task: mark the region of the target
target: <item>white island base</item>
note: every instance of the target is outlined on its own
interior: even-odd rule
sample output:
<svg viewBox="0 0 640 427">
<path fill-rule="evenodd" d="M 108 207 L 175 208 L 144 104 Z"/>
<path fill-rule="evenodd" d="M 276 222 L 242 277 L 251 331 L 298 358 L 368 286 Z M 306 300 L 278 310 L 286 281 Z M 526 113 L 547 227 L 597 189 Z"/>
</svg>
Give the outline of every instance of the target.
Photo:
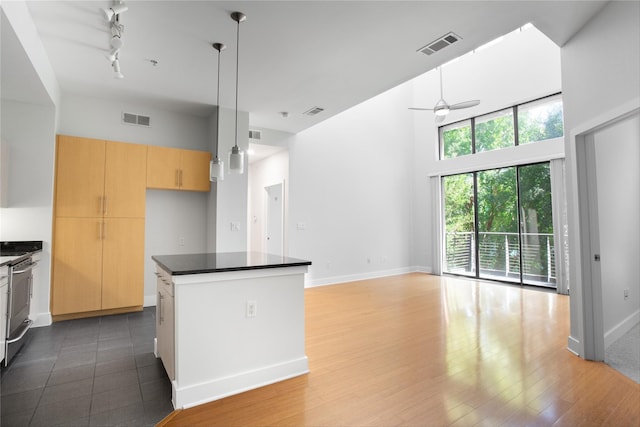
<svg viewBox="0 0 640 427">
<path fill-rule="evenodd" d="M 162 279 L 164 287 L 171 287 L 173 292 L 173 312 L 171 312 L 171 296 L 158 292 L 156 356 L 161 357 L 172 381 L 172 402 L 175 409 L 191 407 L 304 374 L 309 372 L 307 357 L 305 353 L 304 298 L 304 275 L 308 269 L 307 265 L 284 267 L 179 275 L 171 275 L 158 264 L 159 286 Z M 173 352 L 169 343 L 172 334 L 174 341 Z"/>
</svg>

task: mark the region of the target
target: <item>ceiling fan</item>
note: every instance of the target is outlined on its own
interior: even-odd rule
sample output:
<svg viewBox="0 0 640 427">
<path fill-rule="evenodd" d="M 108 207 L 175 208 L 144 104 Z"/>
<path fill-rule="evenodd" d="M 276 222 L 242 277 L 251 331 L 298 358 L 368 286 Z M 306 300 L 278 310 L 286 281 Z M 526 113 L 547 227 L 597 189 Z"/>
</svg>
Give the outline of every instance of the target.
<svg viewBox="0 0 640 427">
<path fill-rule="evenodd" d="M 473 107 L 479 104 L 481 102 L 478 100 L 474 100 L 466 101 L 454 104 L 449 104 L 445 101 L 443 97 L 442 80 L 442 67 L 439 67 L 440 77 L 440 99 L 433 108 L 426 108 L 410 107 L 409 109 L 413 110 L 428 111 L 434 111 L 435 117 L 435 122 L 438 123 L 444 121 L 445 117 L 451 110 L 455 110 Z"/>
</svg>

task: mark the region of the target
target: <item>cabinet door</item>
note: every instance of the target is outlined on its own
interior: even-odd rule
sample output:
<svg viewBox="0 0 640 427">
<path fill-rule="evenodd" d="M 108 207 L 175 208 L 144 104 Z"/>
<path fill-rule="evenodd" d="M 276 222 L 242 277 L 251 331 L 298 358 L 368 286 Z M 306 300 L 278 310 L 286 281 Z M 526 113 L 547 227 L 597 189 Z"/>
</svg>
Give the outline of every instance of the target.
<svg viewBox="0 0 640 427">
<path fill-rule="evenodd" d="M 158 295 L 157 325 L 156 329 L 157 333 L 157 349 L 166 371 L 171 380 L 175 380 L 175 352 L 174 329 L 174 297 L 167 293 L 166 290 L 159 286 Z"/>
<path fill-rule="evenodd" d="M 105 141 L 99 140 L 58 135 L 56 169 L 56 204 L 55 209 L 57 217 L 102 217 L 104 184 Z"/>
<path fill-rule="evenodd" d="M 147 187 L 159 189 L 179 189 L 180 159 L 180 150 L 173 148 L 153 146 L 148 146 L 147 155 Z"/>
<path fill-rule="evenodd" d="M 104 206 L 104 217 L 119 217 L 140 218 L 145 216 L 145 204 L 147 164 L 147 146 L 143 145 L 107 141 L 106 147 Z"/>
<path fill-rule="evenodd" d="M 102 220 L 89 218 L 56 218 L 54 232 L 53 272 L 52 289 L 52 314 L 56 315 L 101 310 L 101 303 L 102 247 Z"/>
<path fill-rule="evenodd" d="M 188 150 L 181 150 L 181 180 L 180 178 L 181 189 L 195 191 L 210 191 L 209 166 L 211 158 L 211 153 L 202 151 Z"/>
<path fill-rule="evenodd" d="M 144 218 L 104 218 L 102 282 L 102 309 L 142 306 L 144 297 L 144 237 L 145 223 Z"/>
</svg>

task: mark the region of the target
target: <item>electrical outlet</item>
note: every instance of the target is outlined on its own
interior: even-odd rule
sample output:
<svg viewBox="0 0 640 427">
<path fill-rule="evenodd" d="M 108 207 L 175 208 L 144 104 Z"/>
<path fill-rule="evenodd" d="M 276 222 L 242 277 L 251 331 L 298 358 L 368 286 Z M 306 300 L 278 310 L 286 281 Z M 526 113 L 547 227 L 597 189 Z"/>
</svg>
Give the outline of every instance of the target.
<svg viewBox="0 0 640 427">
<path fill-rule="evenodd" d="M 184 246 L 185 244 L 185 238 L 182 236 L 180 236 L 178 240 L 179 247 L 180 246 Z"/>
<path fill-rule="evenodd" d="M 247 301 L 246 304 L 246 317 L 248 318 L 252 318 L 257 317 L 257 302 L 255 301 Z"/>
</svg>

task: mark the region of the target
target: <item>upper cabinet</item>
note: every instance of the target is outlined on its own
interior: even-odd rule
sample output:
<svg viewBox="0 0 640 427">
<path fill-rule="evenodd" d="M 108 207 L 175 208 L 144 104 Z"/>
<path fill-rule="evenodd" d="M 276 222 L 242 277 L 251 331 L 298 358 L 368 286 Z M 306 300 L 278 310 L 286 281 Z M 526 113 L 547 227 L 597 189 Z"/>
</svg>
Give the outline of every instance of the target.
<svg viewBox="0 0 640 427">
<path fill-rule="evenodd" d="M 58 141 L 56 187 L 56 217 L 145 217 L 146 161 L 147 146 L 143 145 L 108 141 L 60 135 Z"/>
<path fill-rule="evenodd" d="M 147 153 L 147 188 L 198 191 L 208 192 L 210 190 L 209 171 L 209 164 L 212 156 L 209 152 L 154 146 L 149 146 Z"/>
</svg>

